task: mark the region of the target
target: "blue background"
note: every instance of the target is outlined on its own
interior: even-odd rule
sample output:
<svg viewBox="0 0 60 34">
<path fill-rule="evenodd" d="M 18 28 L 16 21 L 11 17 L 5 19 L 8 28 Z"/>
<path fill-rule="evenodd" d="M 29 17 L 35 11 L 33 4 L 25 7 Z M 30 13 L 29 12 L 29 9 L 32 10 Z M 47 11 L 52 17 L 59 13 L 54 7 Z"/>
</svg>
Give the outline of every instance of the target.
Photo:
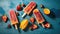
<svg viewBox="0 0 60 34">
<path fill-rule="evenodd" d="M 0 34 L 60 34 L 60 0 L 21 0 L 23 1 L 19 0 L 0 0 Z M 39 28 L 33 31 L 29 30 L 26 32 L 25 32 L 22 30 L 21 29 L 19 33 L 18 30 L 17 30 L 12 27 L 11 29 L 7 29 L 7 25 L 10 24 L 10 20 L 9 20 L 7 21 L 9 22 L 5 23 L 1 20 L 1 16 L 5 14 L 9 17 L 9 10 L 12 9 L 13 9 L 18 12 L 19 12 L 20 16 L 19 16 L 18 16 L 20 23 L 23 19 L 21 16 L 24 12 L 22 11 L 18 11 L 16 10 L 16 6 L 19 4 L 24 3 L 27 5 L 30 1 L 33 1 L 37 3 L 37 7 L 40 11 L 46 20 L 48 22 L 52 25 L 51 29 L 45 29 L 39 25 Z M 43 9 L 40 8 L 40 4 L 44 4 L 43 5 L 51 10 L 51 13 L 52 11 L 55 16 L 54 17 L 50 17 L 54 15 L 48 16 L 43 13 Z M 24 19 L 30 19 L 28 18 L 33 17 L 33 15 L 29 16 L 26 16 Z M 36 21 L 35 23 L 37 23 Z"/>
</svg>

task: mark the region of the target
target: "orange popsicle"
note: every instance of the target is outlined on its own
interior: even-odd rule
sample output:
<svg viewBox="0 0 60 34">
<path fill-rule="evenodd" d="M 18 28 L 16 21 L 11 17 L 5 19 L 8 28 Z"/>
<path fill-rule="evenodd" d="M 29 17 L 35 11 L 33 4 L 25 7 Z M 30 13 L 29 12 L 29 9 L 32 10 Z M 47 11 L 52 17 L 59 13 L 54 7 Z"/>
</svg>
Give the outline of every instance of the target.
<svg viewBox="0 0 60 34">
<path fill-rule="evenodd" d="M 38 9 L 34 9 L 33 12 L 34 15 L 36 20 L 38 23 L 38 24 L 42 24 L 43 27 L 43 22 L 45 21 L 43 17 L 39 11 Z"/>
<path fill-rule="evenodd" d="M 12 25 L 15 25 L 16 30 L 17 28 L 18 20 L 14 10 L 10 10 L 10 20 Z"/>
<path fill-rule="evenodd" d="M 35 7 L 36 5 L 36 3 L 32 1 L 23 9 L 24 13 L 22 16 L 23 17 L 27 14 L 28 16 Z"/>
</svg>

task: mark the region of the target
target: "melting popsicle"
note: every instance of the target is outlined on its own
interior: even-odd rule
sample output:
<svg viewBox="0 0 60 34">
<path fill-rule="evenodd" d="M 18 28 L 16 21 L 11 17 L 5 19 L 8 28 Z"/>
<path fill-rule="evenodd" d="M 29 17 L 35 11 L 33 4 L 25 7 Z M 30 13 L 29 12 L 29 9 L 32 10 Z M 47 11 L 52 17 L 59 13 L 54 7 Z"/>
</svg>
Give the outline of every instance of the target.
<svg viewBox="0 0 60 34">
<path fill-rule="evenodd" d="M 10 10 L 10 20 L 12 25 L 15 25 L 16 30 L 17 28 L 18 20 L 14 10 Z"/>
<path fill-rule="evenodd" d="M 33 12 L 34 15 L 36 20 L 38 23 L 38 24 L 42 24 L 42 25 L 44 28 L 43 23 L 45 21 L 43 17 L 39 11 L 38 9 L 34 9 Z"/>
<path fill-rule="evenodd" d="M 36 5 L 36 3 L 32 1 L 23 9 L 24 13 L 22 16 L 23 17 L 27 14 L 28 16 L 35 7 Z"/>
</svg>

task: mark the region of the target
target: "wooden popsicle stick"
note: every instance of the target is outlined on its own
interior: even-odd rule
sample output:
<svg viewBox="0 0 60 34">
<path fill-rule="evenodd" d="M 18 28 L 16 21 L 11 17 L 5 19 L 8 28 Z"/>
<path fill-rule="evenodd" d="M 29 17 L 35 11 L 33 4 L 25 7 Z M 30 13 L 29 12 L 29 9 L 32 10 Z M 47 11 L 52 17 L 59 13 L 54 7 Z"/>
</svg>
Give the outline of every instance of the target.
<svg viewBox="0 0 60 34">
<path fill-rule="evenodd" d="M 45 27 L 43 23 L 39 23 L 37 24 L 41 24 L 44 29 Z"/>
<path fill-rule="evenodd" d="M 21 16 L 23 17 L 27 14 L 25 13 Z"/>
<path fill-rule="evenodd" d="M 16 24 L 15 23 L 15 28 L 18 29 Z"/>
<path fill-rule="evenodd" d="M 45 28 L 44 24 L 43 23 L 41 24 L 43 28 Z"/>
</svg>

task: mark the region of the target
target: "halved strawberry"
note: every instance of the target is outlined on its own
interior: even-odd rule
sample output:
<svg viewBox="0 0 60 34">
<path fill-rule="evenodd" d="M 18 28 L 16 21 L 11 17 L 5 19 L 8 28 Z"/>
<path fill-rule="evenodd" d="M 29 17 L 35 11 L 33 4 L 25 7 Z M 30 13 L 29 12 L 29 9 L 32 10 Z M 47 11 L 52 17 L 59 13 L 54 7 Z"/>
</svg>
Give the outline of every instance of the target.
<svg viewBox="0 0 60 34">
<path fill-rule="evenodd" d="M 30 19 L 30 22 L 34 23 L 34 18 L 32 16 Z"/>
<path fill-rule="evenodd" d="M 3 17 L 2 15 L 2 19 L 5 23 L 6 22 L 8 18 L 5 14 Z"/>
<path fill-rule="evenodd" d="M 33 30 L 37 29 L 38 26 L 34 24 L 33 25 Z"/>
<path fill-rule="evenodd" d="M 30 25 L 30 29 L 33 30 L 37 29 L 38 27 L 38 26 L 34 24 L 33 23 L 31 27 Z"/>
<path fill-rule="evenodd" d="M 47 24 L 44 24 L 45 28 L 50 28 L 50 24 L 49 23 L 45 23 Z"/>
</svg>

